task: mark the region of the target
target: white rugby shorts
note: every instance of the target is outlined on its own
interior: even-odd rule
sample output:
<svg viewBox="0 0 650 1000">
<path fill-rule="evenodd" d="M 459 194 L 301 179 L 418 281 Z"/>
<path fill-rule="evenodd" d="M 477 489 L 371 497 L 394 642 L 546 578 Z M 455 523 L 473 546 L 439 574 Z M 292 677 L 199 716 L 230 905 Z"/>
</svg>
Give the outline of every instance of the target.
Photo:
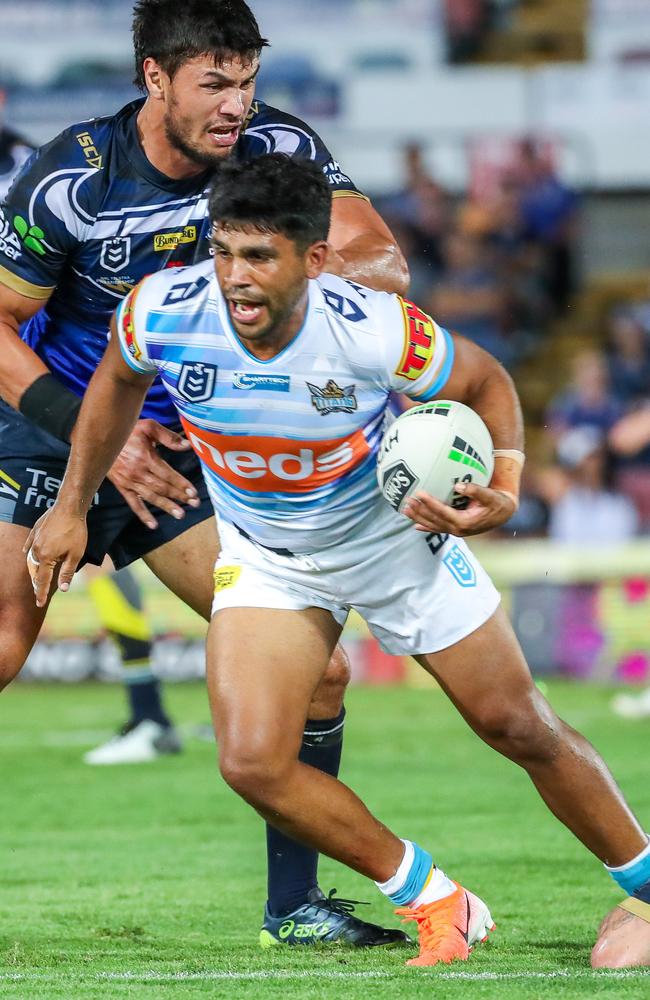
<svg viewBox="0 0 650 1000">
<path fill-rule="evenodd" d="M 215 588 L 212 612 L 234 607 L 257 607 L 298 610 L 313 606 L 329 610 L 337 622 L 343 626 L 351 609 L 357 610 L 385 652 L 395 655 L 412 655 L 441 651 L 472 633 L 492 616 L 501 598 L 489 577 L 462 539 L 418 532 L 410 520 L 396 512 L 380 497 L 364 522 L 350 539 L 307 556 L 280 554 L 243 536 L 237 528 L 219 517 L 218 528 L 222 548 L 215 567 Z"/>
</svg>

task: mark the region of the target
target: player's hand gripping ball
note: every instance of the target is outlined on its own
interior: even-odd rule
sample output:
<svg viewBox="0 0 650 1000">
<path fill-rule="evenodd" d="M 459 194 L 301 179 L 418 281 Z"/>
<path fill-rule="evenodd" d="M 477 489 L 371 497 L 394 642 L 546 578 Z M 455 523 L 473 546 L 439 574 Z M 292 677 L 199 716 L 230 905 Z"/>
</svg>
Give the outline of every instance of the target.
<svg viewBox="0 0 650 1000">
<path fill-rule="evenodd" d="M 465 481 L 487 487 L 492 477 L 494 464 L 492 439 L 486 425 L 478 414 L 466 405 L 455 401 L 438 400 L 409 409 L 398 417 L 386 430 L 380 449 L 377 467 L 377 478 L 384 497 L 395 510 L 401 511 L 408 498 L 418 491 L 422 491 L 457 509 L 467 506 L 467 499 L 456 492 L 457 484 Z"/>
</svg>

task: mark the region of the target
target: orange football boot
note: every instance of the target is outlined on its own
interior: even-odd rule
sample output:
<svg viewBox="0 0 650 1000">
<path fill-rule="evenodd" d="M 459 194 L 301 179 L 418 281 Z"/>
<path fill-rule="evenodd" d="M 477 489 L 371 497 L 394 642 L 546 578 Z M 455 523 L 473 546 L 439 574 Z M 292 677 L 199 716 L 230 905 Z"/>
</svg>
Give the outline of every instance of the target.
<svg viewBox="0 0 650 1000">
<path fill-rule="evenodd" d="M 413 920 L 417 922 L 420 947 L 420 955 L 405 964 L 413 966 L 432 966 L 438 963 L 450 963 L 455 960 L 466 960 L 474 944 L 486 941 L 489 933 L 496 928 L 489 910 L 482 900 L 455 882 L 457 888 L 452 894 L 440 900 L 415 907 L 398 908 L 395 912 L 405 920 Z"/>
</svg>

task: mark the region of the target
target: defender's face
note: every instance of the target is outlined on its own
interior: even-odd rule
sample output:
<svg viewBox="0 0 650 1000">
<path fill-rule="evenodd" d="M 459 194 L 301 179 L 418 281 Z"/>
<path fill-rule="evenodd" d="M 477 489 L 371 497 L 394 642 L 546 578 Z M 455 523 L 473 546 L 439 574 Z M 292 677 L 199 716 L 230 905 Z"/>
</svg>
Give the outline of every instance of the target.
<svg viewBox="0 0 650 1000">
<path fill-rule="evenodd" d="M 230 154 L 241 134 L 254 97 L 256 75 L 259 69 L 259 59 L 246 63 L 236 56 L 216 64 L 208 54 L 193 58 L 182 64 L 172 79 L 166 78 L 164 124 L 168 141 L 192 160 L 208 167 L 217 165 L 219 161 Z"/>
<path fill-rule="evenodd" d="M 216 274 L 222 292 L 227 302 L 231 321 L 238 336 L 252 346 L 273 342 L 274 349 L 281 349 L 279 342 L 291 338 L 297 333 L 304 318 L 308 292 L 307 279 L 317 276 L 322 269 L 327 251 L 327 243 L 315 243 L 302 254 L 294 242 L 281 234 L 264 232 L 251 226 L 239 229 L 217 225 L 213 234 Z"/>
</svg>

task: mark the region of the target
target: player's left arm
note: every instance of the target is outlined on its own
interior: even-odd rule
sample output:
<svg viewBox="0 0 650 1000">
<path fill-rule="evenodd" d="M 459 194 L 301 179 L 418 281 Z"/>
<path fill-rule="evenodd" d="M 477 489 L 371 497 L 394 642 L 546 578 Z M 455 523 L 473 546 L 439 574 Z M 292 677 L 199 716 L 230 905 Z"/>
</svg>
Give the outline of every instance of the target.
<svg viewBox="0 0 650 1000">
<path fill-rule="evenodd" d="M 377 290 L 405 294 L 410 281 L 408 266 L 392 232 L 368 200 L 352 193 L 334 192 L 329 240 L 330 248 L 325 270 Z"/>
<path fill-rule="evenodd" d="M 37 605 L 45 606 L 57 566 L 61 564 L 57 585 L 62 590 L 67 590 L 85 550 L 87 540 L 86 517 L 99 487 L 124 445 L 138 418 L 147 392 L 156 374 L 136 371 L 124 361 L 113 319 L 112 335 L 105 353 L 89 384 L 82 403 L 73 433 L 71 450 L 64 478 L 55 504 L 41 517 L 28 536 L 24 549 L 27 554 Z"/>
<path fill-rule="evenodd" d="M 413 520 L 419 530 L 441 532 L 461 536 L 473 535 L 493 529 L 505 523 L 518 508 L 520 481 L 524 458 L 524 434 L 522 414 L 518 396 L 512 380 L 505 370 L 493 356 L 462 336 L 453 334 L 454 360 L 448 379 L 435 396 L 465 403 L 481 416 L 491 433 L 495 453 L 494 472 L 488 488 L 472 483 L 458 483 L 455 489 L 469 499 L 465 510 L 457 510 L 424 493 L 419 493 L 405 504 L 403 512 Z"/>
</svg>

